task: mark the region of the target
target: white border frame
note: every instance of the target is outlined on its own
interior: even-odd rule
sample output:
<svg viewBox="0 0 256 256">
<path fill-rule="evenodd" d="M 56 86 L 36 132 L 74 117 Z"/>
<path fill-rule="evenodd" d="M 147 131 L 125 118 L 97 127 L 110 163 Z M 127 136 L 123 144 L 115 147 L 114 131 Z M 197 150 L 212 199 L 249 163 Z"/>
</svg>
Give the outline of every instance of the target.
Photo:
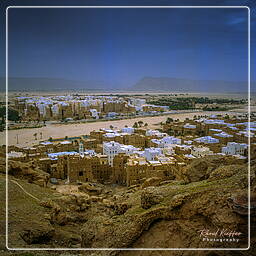
<svg viewBox="0 0 256 256">
<path fill-rule="evenodd" d="M 123 251 L 139 251 L 177 251 L 181 250 L 188 251 L 196 250 L 200 251 L 229 250 L 250 250 L 250 158 L 250 116 L 251 112 L 250 107 L 250 8 L 247 6 L 8 6 L 6 9 L 6 156 L 8 152 L 8 13 L 9 9 L 30 8 L 121 8 L 185 8 L 246 8 L 248 11 L 248 119 L 249 125 L 248 148 L 248 212 L 248 247 L 244 248 L 10 248 L 8 245 L 8 157 L 6 157 L 6 248 L 12 251 L 116 251 L 114 250 Z"/>
</svg>

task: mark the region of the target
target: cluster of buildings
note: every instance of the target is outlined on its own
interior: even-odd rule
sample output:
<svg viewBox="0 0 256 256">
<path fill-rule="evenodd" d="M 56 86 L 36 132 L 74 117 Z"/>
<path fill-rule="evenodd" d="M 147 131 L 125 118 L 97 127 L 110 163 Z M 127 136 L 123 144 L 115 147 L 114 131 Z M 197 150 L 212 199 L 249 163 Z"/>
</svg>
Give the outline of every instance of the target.
<svg viewBox="0 0 256 256">
<path fill-rule="evenodd" d="M 150 113 L 151 112 L 163 112 L 168 110 L 168 107 L 162 106 L 158 106 L 146 104 L 146 100 L 144 99 L 133 97 L 103 96 L 87 96 L 67 95 L 69 96 L 33 97 L 16 97 L 14 103 L 14 107 L 19 113 L 22 119 L 28 121 L 38 121 L 74 119 L 76 120 L 85 119 L 114 118 L 112 117 L 134 114 L 140 112 Z"/>
<path fill-rule="evenodd" d="M 251 154 L 256 156 L 256 139 L 255 135 L 256 127 L 256 121 L 253 121 L 249 124 L 245 118 L 239 119 L 236 117 L 226 119 L 219 117 L 213 116 L 210 118 L 202 118 L 183 121 L 174 121 L 170 123 L 164 124 L 160 130 L 152 130 L 145 127 L 141 128 L 124 127 L 120 130 L 108 129 L 102 129 L 98 131 L 93 131 L 89 134 L 70 138 L 67 137 L 58 139 L 40 142 L 40 144 L 32 148 L 23 148 L 9 147 L 9 158 L 24 161 L 31 159 L 54 178 L 66 180 L 69 182 L 105 182 L 129 186 L 142 183 L 147 179 L 153 177 L 157 177 L 163 180 L 172 179 L 179 176 L 183 168 L 187 166 L 192 159 L 204 157 L 210 155 L 220 155 L 237 159 L 237 161 L 246 161 L 248 156 L 248 139 L 250 136 L 251 146 Z"/>
</svg>

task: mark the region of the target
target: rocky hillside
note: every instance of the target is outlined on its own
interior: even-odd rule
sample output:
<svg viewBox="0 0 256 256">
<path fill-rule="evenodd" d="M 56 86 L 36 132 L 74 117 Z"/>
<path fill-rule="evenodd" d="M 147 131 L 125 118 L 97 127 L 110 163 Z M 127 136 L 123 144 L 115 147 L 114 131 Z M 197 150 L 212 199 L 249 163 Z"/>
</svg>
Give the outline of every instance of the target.
<svg viewBox="0 0 256 256">
<path fill-rule="evenodd" d="M 228 248 L 233 247 L 241 249 L 236 255 L 250 255 L 255 248 L 256 238 L 255 234 L 256 198 L 255 161 L 252 161 L 251 174 L 251 186 L 252 190 L 251 205 L 251 250 L 244 250 L 247 246 L 248 211 L 247 180 L 248 169 L 246 163 L 225 162 L 225 158 L 213 158 L 197 159 L 188 166 L 180 176 L 175 180 L 163 183 L 148 180 L 143 186 L 135 186 L 126 188 L 96 184 L 81 184 L 69 194 L 63 192 L 54 186 L 45 188 L 18 176 L 9 176 L 9 246 L 26 248 L 37 247 L 65 247 L 74 248 L 85 247 L 94 248 L 98 247 L 111 248 L 169 248 Z M 213 232 L 217 230 L 226 230 L 238 232 L 238 242 L 222 241 L 204 241 L 200 231 L 207 229 Z M 201 251 L 196 253 L 171 251 L 165 252 L 159 251 L 159 255 L 234 255 L 232 251 Z M 114 251 L 96 252 L 84 251 L 79 253 L 83 255 L 145 255 L 144 251 Z M 4 173 L 0 177 L 1 204 L 5 204 Z M 4 250 L 4 233 L 0 237 L 2 255 L 9 255 L 13 254 Z M 4 230 L 4 214 L 1 218 L 1 230 Z M 25 255 L 47 255 L 40 252 Z M 153 251 L 146 255 L 155 255 Z M 14 255 L 23 255 L 18 252 Z"/>
</svg>

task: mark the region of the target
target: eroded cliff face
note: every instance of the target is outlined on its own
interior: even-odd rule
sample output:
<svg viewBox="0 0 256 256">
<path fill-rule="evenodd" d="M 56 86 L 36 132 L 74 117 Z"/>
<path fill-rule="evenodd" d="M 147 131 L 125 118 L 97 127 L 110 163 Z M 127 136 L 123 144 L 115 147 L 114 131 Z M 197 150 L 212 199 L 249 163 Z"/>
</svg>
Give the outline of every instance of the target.
<svg viewBox="0 0 256 256">
<path fill-rule="evenodd" d="M 188 166 L 187 171 L 185 182 L 171 182 L 168 184 L 156 187 L 149 187 L 135 192 L 125 201 L 131 206 L 123 215 L 115 216 L 99 215 L 89 219 L 83 226 L 82 235 L 82 247 L 141 248 L 220 248 L 248 248 L 248 169 L 246 164 L 228 164 L 224 162 L 216 162 L 215 158 L 212 163 L 207 159 L 203 159 L 201 164 L 199 159 L 191 165 L 191 174 Z M 234 231 L 241 234 L 232 237 L 240 240 L 230 241 L 207 241 L 200 232 L 207 229 L 210 232 Z M 251 185 L 252 189 L 251 206 L 251 218 L 252 230 L 254 229 L 255 213 L 255 163 L 252 161 L 251 176 Z M 207 173 L 207 178 L 202 180 L 202 175 L 194 175 L 198 167 L 201 172 Z M 111 255 L 119 254 L 128 256 L 129 252 L 112 252 Z M 132 255 L 143 255 L 142 251 L 135 251 Z M 255 243 L 253 231 L 252 233 L 252 244 Z M 187 181 L 193 175 L 194 182 Z M 177 255 L 175 252 L 167 252 L 170 254 Z M 209 166 L 212 168 L 209 173 Z M 190 255 L 185 253 L 181 255 Z M 207 169 L 203 170 L 202 166 Z M 208 161 L 207 165 L 204 164 Z"/>
<path fill-rule="evenodd" d="M 53 189 L 41 187 L 35 184 L 28 183 L 26 179 L 17 175 L 10 176 L 9 191 L 9 218 L 14 221 L 9 222 L 9 228 L 12 247 L 31 247 L 110 248 L 234 248 L 246 249 L 248 245 L 248 165 L 244 163 L 226 161 L 221 157 L 196 159 L 184 171 L 177 180 L 166 183 L 155 182 L 146 186 L 134 186 L 130 188 L 100 185 L 95 184 L 92 191 L 97 190 L 97 195 L 88 193 L 88 188 L 92 189 L 90 184 L 82 184 L 76 192 L 64 195 Z M 200 251 L 195 253 L 190 251 L 145 252 L 141 251 L 122 251 L 84 251 L 78 253 L 89 255 L 145 255 L 155 255 L 154 253 L 161 255 L 233 255 L 226 251 Z M 250 181 L 251 189 L 251 246 L 255 249 L 255 202 L 256 182 L 255 177 L 256 163 L 254 159 L 251 163 Z M 206 241 L 203 231 L 218 232 L 217 239 L 221 231 L 232 231 L 242 234 L 231 236 L 238 242 L 224 241 Z M 31 198 L 15 184 L 11 180 L 17 181 L 26 191 L 35 196 L 38 200 Z M 250 251 L 239 251 L 239 255 L 252 255 Z M 18 162 L 13 165 L 13 169 L 20 170 Z M 207 238 L 213 238 L 209 234 Z M 34 171 L 33 166 L 29 167 Z"/>
</svg>

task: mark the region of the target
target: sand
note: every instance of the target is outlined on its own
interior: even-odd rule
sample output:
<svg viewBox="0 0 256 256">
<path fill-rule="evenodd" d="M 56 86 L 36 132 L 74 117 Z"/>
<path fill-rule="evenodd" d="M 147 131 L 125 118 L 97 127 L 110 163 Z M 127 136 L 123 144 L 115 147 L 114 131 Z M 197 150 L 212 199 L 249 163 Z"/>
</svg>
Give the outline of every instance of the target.
<svg viewBox="0 0 256 256">
<path fill-rule="evenodd" d="M 118 129 L 122 128 L 126 125 L 131 126 L 136 122 L 140 121 L 141 119 L 144 123 L 148 123 L 148 128 L 153 128 L 151 129 L 159 128 L 159 123 L 166 121 L 167 117 L 170 117 L 174 119 L 178 119 L 183 120 L 186 118 L 193 118 L 194 115 L 201 115 L 224 114 L 228 113 L 231 114 L 235 114 L 235 112 L 191 112 L 187 113 L 183 113 L 173 114 L 162 116 L 150 117 L 136 118 L 124 120 L 87 123 L 69 124 L 50 124 L 44 127 L 40 128 L 25 129 L 13 130 L 8 131 L 8 145 L 15 145 L 20 147 L 31 146 L 36 144 L 40 141 L 49 139 L 49 137 L 56 138 L 61 138 L 67 136 L 71 137 L 76 136 L 89 134 L 92 130 L 98 130 L 101 128 L 109 128 L 111 125 Z M 0 133 L 0 145 L 6 145 L 6 131 Z M 37 139 L 36 141 L 33 135 L 37 132 Z M 40 134 L 42 131 L 42 139 Z"/>
</svg>

